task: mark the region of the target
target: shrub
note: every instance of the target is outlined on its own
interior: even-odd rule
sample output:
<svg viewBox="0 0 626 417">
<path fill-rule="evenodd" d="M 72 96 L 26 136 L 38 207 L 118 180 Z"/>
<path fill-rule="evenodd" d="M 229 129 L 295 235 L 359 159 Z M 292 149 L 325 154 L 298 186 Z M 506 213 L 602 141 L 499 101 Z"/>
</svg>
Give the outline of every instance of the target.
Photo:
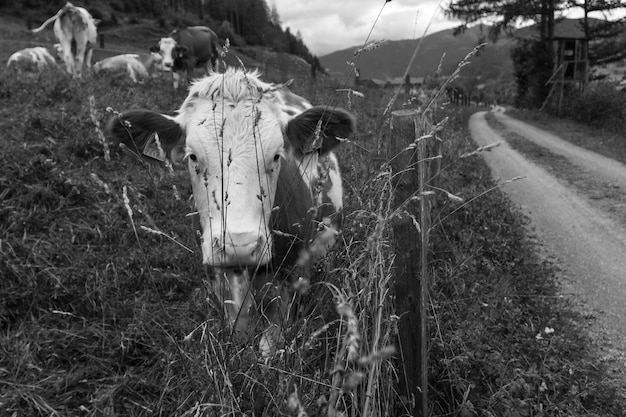
<svg viewBox="0 0 626 417">
<path fill-rule="evenodd" d="M 624 133 L 624 124 L 623 122 L 626 117 L 626 95 L 616 89 L 612 84 L 603 82 L 591 84 L 584 92 L 573 91 L 569 92 L 563 101 L 561 112 L 573 119 L 589 125 L 617 133 Z"/>
</svg>

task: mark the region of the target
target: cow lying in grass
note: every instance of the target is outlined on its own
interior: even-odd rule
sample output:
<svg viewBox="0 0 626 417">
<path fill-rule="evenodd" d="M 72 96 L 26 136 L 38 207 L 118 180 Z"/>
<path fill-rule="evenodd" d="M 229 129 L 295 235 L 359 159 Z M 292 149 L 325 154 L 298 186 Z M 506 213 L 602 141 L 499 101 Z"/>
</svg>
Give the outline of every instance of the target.
<svg viewBox="0 0 626 417">
<path fill-rule="evenodd" d="M 33 47 L 31 48 L 26 48 L 13 53 L 9 58 L 7 62 L 7 68 L 13 68 L 17 70 L 40 71 L 50 67 L 57 67 L 56 60 L 48 50 L 46 47 Z"/>
<path fill-rule="evenodd" d="M 355 122 L 352 115 L 343 110 L 323 106 L 315 107 L 283 86 L 261 82 L 258 73 L 229 68 L 225 74 L 213 73 L 191 85 L 190 91 L 175 117 L 145 110 L 132 110 L 112 119 L 107 127 L 111 135 L 142 157 L 168 158 L 175 164 L 186 164 L 189 171 L 197 215 L 203 261 L 212 271 L 214 292 L 223 305 L 236 336 L 247 337 L 261 315 L 269 319 L 261 338 L 261 346 L 265 355 L 273 350 L 279 337 L 278 325 L 285 314 L 280 296 L 268 303 L 262 295 L 265 290 L 289 280 L 291 270 L 323 256 L 333 244 L 341 223 L 342 187 L 338 164 L 333 149 L 355 133 Z"/>
<path fill-rule="evenodd" d="M 160 69 L 161 63 L 161 55 L 153 53 L 149 55 L 145 54 L 123 54 L 110 57 L 101 60 L 94 64 L 93 68 L 95 75 L 102 72 L 119 73 L 124 73 L 135 83 L 146 79 L 153 75 Z"/>
</svg>

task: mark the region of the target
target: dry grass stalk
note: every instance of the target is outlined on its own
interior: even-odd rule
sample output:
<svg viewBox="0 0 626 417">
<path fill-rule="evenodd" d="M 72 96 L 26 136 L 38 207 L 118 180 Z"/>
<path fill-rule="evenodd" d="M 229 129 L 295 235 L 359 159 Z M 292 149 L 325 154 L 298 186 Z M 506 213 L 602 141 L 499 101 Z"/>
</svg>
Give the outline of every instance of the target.
<svg viewBox="0 0 626 417">
<path fill-rule="evenodd" d="M 194 253 L 194 251 L 183 244 L 179 242 L 173 237 L 172 237 L 161 231 L 149 228 L 149 227 L 141 225 L 140 228 L 141 229 L 149 233 L 165 237 L 178 245 L 190 253 Z"/>
<path fill-rule="evenodd" d="M 135 225 L 133 217 L 133 211 L 130 205 L 130 201 L 128 197 L 127 191 L 127 187 L 128 186 L 124 185 L 122 190 L 124 207 L 125 207 L 128 216 L 130 221 L 136 238 L 139 243 L 139 239 Z"/>
<path fill-rule="evenodd" d="M 465 153 L 464 153 L 458 157 L 461 159 L 466 158 L 479 154 L 483 152 L 489 151 L 494 148 L 501 145 L 502 144 L 501 140 L 500 142 L 497 142 L 476 148 L 474 151 Z"/>
<path fill-rule="evenodd" d="M 101 128 L 100 123 L 97 117 L 97 112 L 95 106 L 95 99 L 93 95 L 88 96 L 88 101 L 90 113 L 90 117 L 95 126 L 95 130 L 97 134 L 99 140 L 103 147 L 104 153 L 104 157 L 105 161 L 110 162 L 110 152 L 109 148 L 108 143 Z"/>
</svg>

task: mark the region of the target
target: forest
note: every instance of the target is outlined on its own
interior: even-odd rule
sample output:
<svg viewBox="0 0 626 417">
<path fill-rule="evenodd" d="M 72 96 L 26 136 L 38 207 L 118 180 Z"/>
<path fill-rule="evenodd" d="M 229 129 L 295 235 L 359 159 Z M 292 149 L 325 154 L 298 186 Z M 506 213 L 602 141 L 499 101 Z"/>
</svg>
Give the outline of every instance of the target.
<svg viewBox="0 0 626 417">
<path fill-rule="evenodd" d="M 107 28 L 126 23 L 136 23 L 148 19 L 155 20 L 160 28 L 168 30 L 187 25 L 206 25 L 214 29 L 222 39 L 228 39 L 232 46 L 266 46 L 277 52 L 289 53 L 300 57 L 312 64 L 317 61 L 302 40 L 297 30 L 295 34 L 287 27 L 282 29 L 279 15 L 275 7 L 270 8 L 265 0 L 86 0 L 82 0 L 76 4 L 87 8 L 96 19 L 100 19 L 99 28 Z M 31 25 L 41 22 L 48 17 L 53 15 L 65 4 L 66 0 L 0 0 L 0 10 L 4 15 L 25 20 Z"/>
</svg>

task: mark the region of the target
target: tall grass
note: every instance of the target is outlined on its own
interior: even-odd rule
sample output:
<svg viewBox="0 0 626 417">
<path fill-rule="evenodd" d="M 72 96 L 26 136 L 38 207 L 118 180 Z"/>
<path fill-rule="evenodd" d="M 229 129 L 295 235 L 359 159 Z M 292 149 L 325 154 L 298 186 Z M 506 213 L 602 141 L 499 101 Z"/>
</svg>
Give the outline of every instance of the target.
<svg viewBox="0 0 626 417">
<path fill-rule="evenodd" d="M 233 342 L 220 305 L 211 292 L 191 225 L 184 216 L 193 210 L 186 173 L 147 166 L 118 149 L 111 149 L 108 162 L 97 124 L 107 119 L 105 109 L 150 108 L 171 114 L 185 96 L 152 79 L 138 86 L 112 76 L 80 83 L 58 74 L 44 73 L 32 79 L 4 72 L 0 77 L 2 148 L 0 159 L 0 387 L 0 414 L 76 416 L 322 415 L 369 416 L 408 414 L 408 400 L 398 393 L 397 319 L 392 288 L 393 266 L 390 239 L 392 175 L 385 160 L 377 159 L 375 151 L 386 129 L 385 111 L 395 92 L 364 90 L 360 95 L 337 95 L 333 83 L 294 81 L 293 89 L 316 102 L 350 107 L 359 120 L 357 138 L 339 151 L 346 192 L 345 227 L 332 253 L 310 269 L 310 288 L 289 294 L 290 314 L 284 322 L 285 347 L 268 361 L 260 356 L 256 339 L 244 346 Z M 470 111 L 443 110 L 433 103 L 436 121 L 450 117 L 442 136 L 441 189 L 467 200 L 483 195 L 471 204 L 462 204 L 441 191 L 434 219 L 430 269 L 434 277 L 429 308 L 431 415 L 583 415 L 587 409 L 604 416 L 619 413 L 613 387 L 584 355 L 585 343 L 570 330 L 576 318 L 562 313 L 550 279 L 550 269 L 534 258 L 518 218 L 495 188 L 485 165 L 475 156 L 461 158 L 475 150 L 465 126 Z M 394 99 L 397 109 L 407 101 Z M 556 329 L 549 336 L 544 327 Z"/>
</svg>

